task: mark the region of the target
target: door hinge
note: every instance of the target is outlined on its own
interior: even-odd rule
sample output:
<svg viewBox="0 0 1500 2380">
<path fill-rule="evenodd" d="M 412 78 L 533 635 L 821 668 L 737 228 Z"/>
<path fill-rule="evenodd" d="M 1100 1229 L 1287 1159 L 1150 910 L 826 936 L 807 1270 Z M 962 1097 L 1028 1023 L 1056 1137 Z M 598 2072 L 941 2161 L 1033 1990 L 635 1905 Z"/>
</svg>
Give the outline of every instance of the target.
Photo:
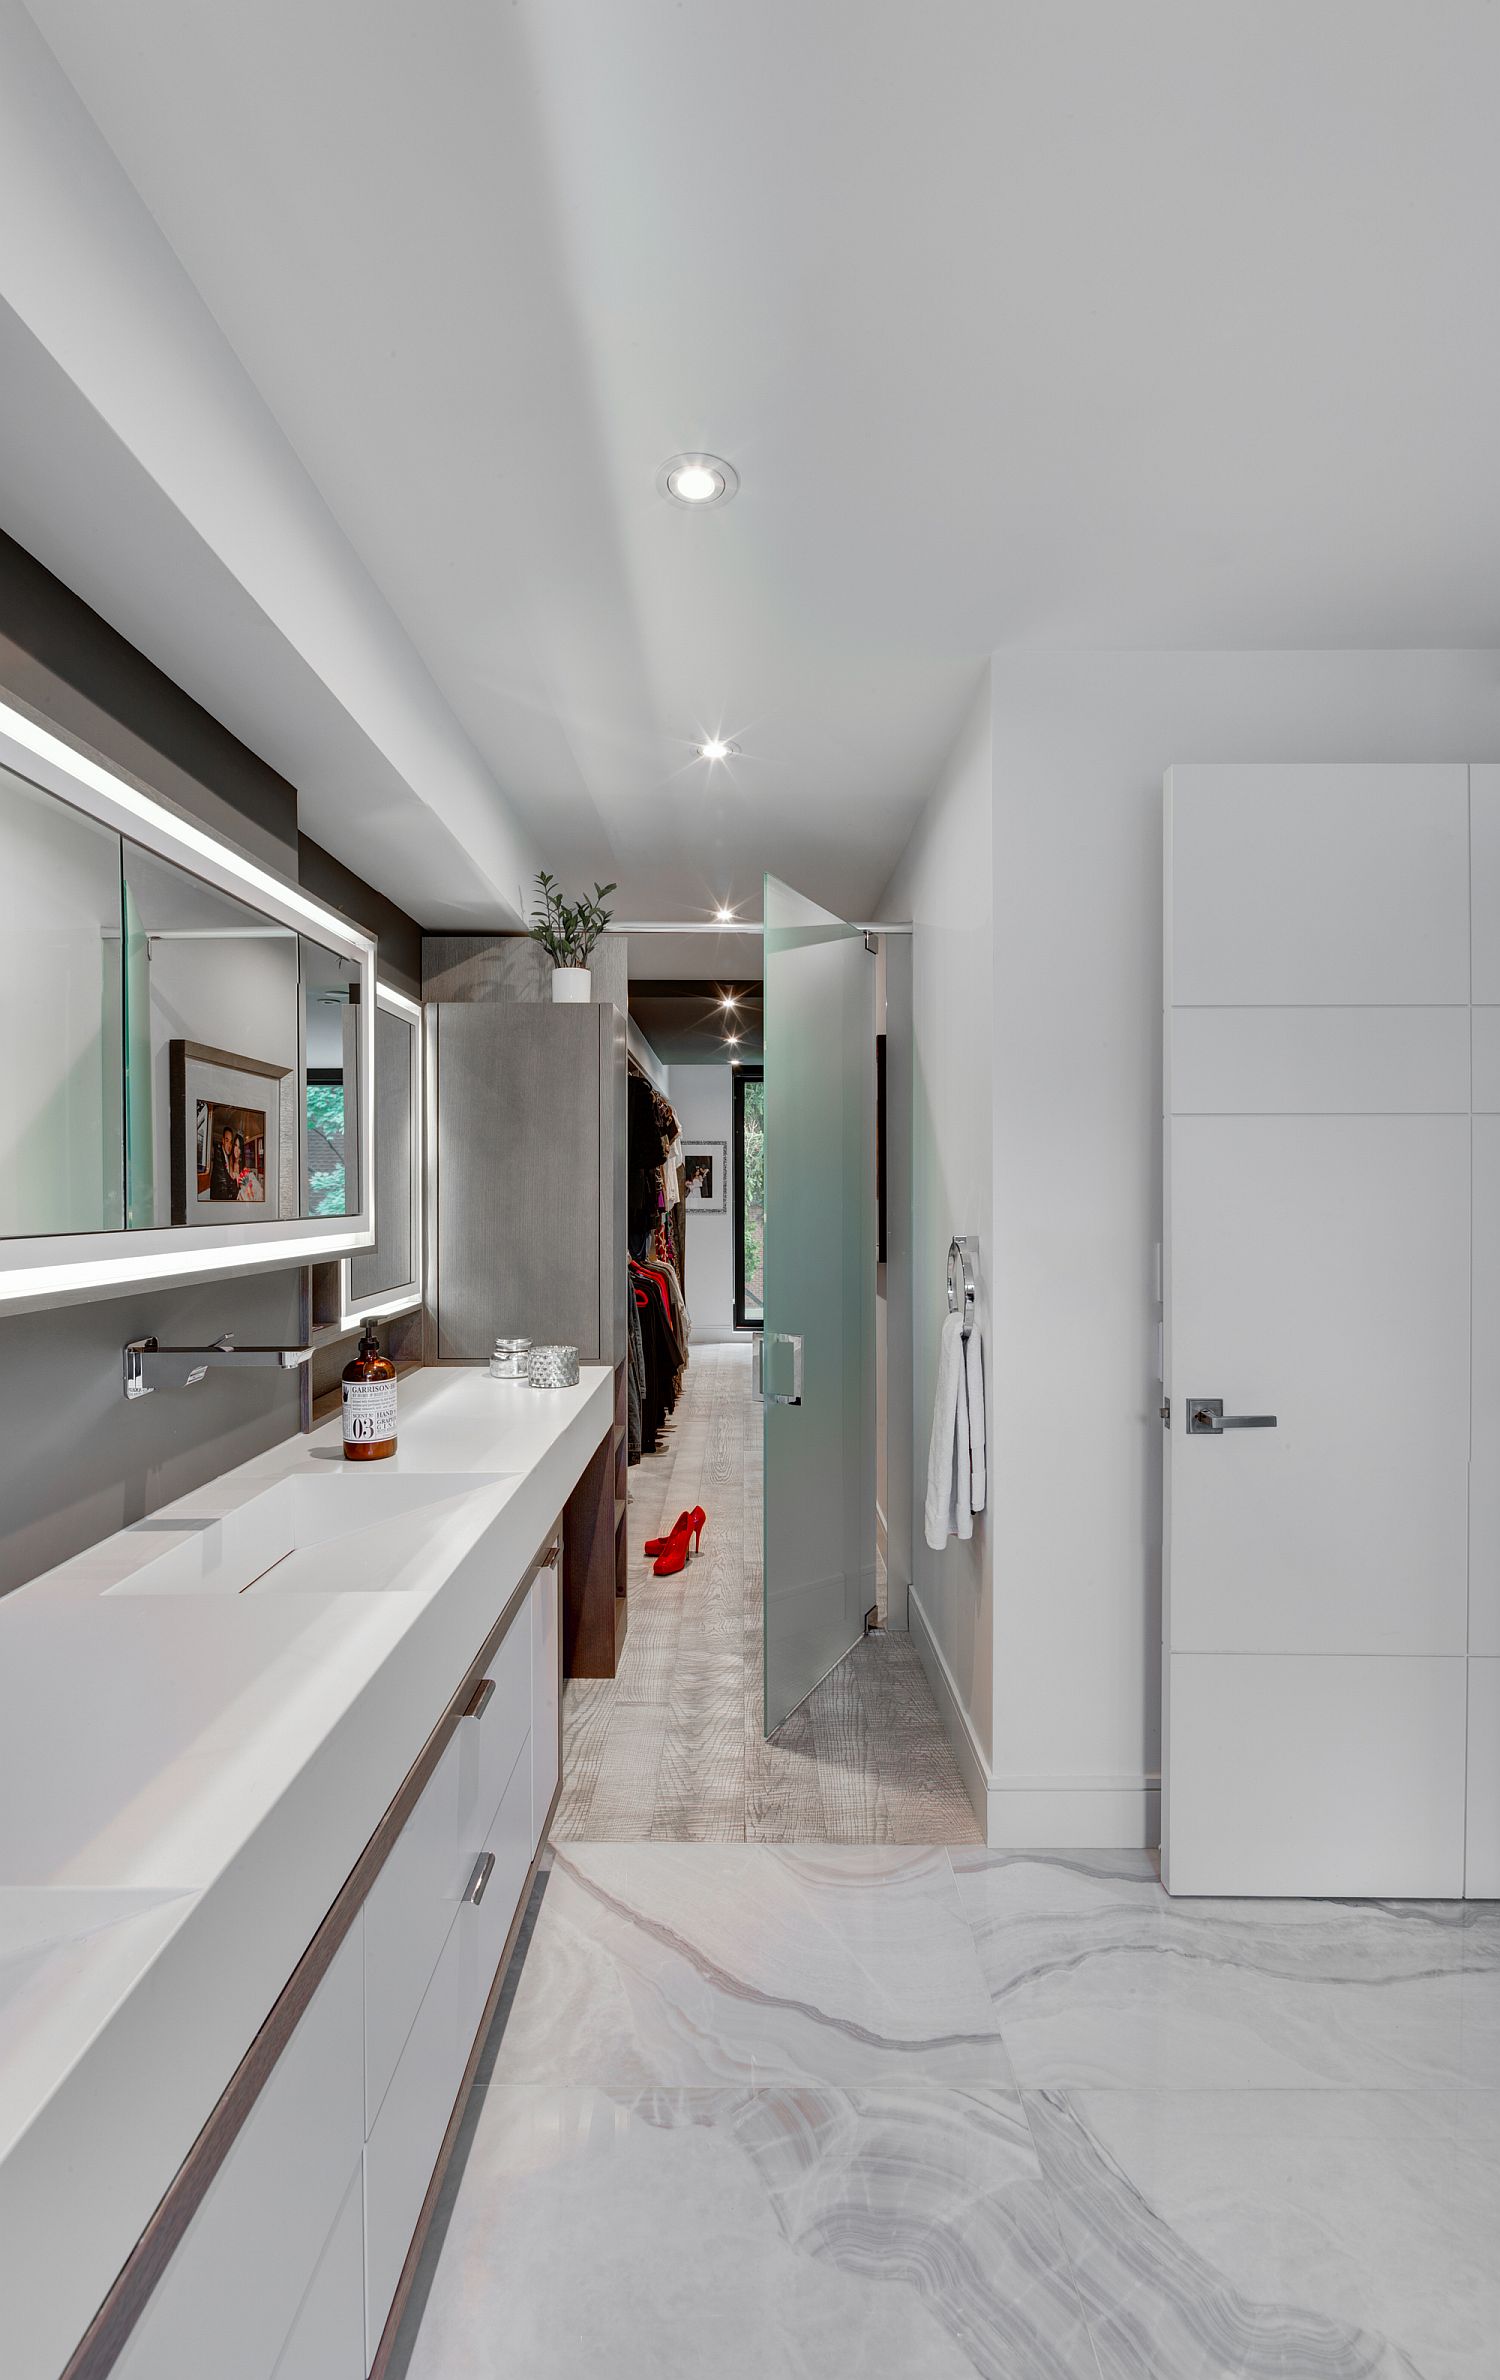
<svg viewBox="0 0 1500 2380">
<path fill-rule="evenodd" d="M 879 940 L 876 935 L 867 931 L 864 935 L 864 946 L 867 952 L 873 955 L 878 954 L 879 946 Z"/>
<path fill-rule="evenodd" d="M 1159 1408 L 1159 1416 L 1163 1425 L 1170 1428 L 1171 1405 L 1169 1397 L 1164 1399 Z"/>
</svg>

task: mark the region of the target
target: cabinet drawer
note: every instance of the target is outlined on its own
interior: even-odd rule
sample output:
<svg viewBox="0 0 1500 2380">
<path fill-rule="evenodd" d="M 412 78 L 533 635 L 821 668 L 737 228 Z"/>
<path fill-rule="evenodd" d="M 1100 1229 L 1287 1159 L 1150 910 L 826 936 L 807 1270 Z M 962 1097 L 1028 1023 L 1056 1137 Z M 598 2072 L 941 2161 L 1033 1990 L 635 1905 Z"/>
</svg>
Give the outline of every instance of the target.
<svg viewBox="0 0 1500 2380">
<path fill-rule="evenodd" d="M 364 2152 L 366 2361 L 373 2360 L 453 2105 L 470 2045 L 462 2030 L 465 1933 L 456 1925 L 450 1932 L 394 2072 Z"/>
<path fill-rule="evenodd" d="M 361 1927 L 357 1919 L 277 2062 L 118 2360 L 115 2380 L 270 2380 L 360 2158 L 363 2108 Z"/>
<path fill-rule="evenodd" d="M 447 1938 L 474 1859 L 464 1859 L 458 1820 L 464 1726 L 451 1739 L 378 1875 L 365 1904 L 365 2131 L 371 2130 Z"/>
<path fill-rule="evenodd" d="M 532 1786 L 530 1744 L 523 1741 L 484 1847 L 484 1856 L 494 1859 L 479 1903 L 465 1902 L 456 1931 L 462 1940 L 464 1968 L 460 2018 L 466 2053 L 472 2045 L 529 1869 L 532 1853 Z"/>
<path fill-rule="evenodd" d="M 485 1679 L 475 1694 L 481 1706 L 476 1717 L 460 1720 L 456 1738 L 459 1748 L 459 1829 L 461 1850 L 466 1853 L 464 1883 L 486 1838 L 530 1723 L 532 1644 L 531 1595 L 526 1597 L 517 1611 L 501 1643 L 486 1665 Z"/>
<path fill-rule="evenodd" d="M 530 1756 L 532 1771 L 531 1849 L 536 1850 L 559 1778 L 559 1696 L 560 1692 L 559 1619 L 560 1582 L 557 1567 L 540 1572 L 531 1591 L 532 1615 L 532 1691 Z"/>
<path fill-rule="evenodd" d="M 276 2368 L 273 2380 L 365 2380 L 365 2339 L 362 2169 L 357 2162 L 341 2207 Z"/>
</svg>

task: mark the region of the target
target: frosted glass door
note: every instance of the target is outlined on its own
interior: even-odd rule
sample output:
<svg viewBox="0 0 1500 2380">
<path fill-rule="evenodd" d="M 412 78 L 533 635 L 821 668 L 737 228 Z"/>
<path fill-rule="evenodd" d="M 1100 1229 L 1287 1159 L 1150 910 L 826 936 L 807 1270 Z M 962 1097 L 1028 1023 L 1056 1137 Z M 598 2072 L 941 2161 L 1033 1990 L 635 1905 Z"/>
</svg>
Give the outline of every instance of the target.
<svg viewBox="0 0 1500 2380">
<path fill-rule="evenodd" d="M 874 964 L 861 932 L 769 876 L 764 901 L 765 1250 L 763 1343 L 765 1558 L 765 1731 L 772 1733 L 862 1635 L 865 1612 L 874 1601 Z"/>
</svg>

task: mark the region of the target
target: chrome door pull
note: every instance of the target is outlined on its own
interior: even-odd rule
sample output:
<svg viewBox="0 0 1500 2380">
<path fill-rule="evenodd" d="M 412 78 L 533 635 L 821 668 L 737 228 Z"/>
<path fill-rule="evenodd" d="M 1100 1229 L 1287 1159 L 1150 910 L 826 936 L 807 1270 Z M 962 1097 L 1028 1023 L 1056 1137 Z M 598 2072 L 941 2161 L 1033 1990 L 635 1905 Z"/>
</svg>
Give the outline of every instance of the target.
<svg viewBox="0 0 1500 2380">
<path fill-rule="evenodd" d="M 1215 1435 L 1231 1429 L 1264 1429 L 1279 1426 L 1276 1415 L 1225 1415 L 1222 1399 L 1208 1398 L 1188 1399 L 1186 1410 L 1188 1434 Z"/>
<path fill-rule="evenodd" d="M 495 1855 L 491 1852 L 485 1852 L 478 1858 L 463 1898 L 471 1905 L 477 1906 L 482 1900 L 495 1865 Z"/>
<path fill-rule="evenodd" d="M 791 1394 L 784 1394 L 773 1391 L 768 1393 L 765 1401 L 785 1406 L 801 1407 L 804 1382 L 804 1343 L 802 1335 L 782 1332 L 770 1333 L 772 1344 L 788 1344 L 792 1350 L 793 1376 Z"/>
<path fill-rule="evenodd" d="M 804 1342 L 801 1335 L 784 1332 L 768 1332 L 763 1328 L 752 1344 L 752 1394 L 762 1402 L 788 1406 L 801 1406 L 804 1382 Z M 785 1344 L 791 1346 L 793 1370 L 792 1391 L 788 1395 L 765 1388 L 767 1342 L 772 1346 Z"/>
</svg>

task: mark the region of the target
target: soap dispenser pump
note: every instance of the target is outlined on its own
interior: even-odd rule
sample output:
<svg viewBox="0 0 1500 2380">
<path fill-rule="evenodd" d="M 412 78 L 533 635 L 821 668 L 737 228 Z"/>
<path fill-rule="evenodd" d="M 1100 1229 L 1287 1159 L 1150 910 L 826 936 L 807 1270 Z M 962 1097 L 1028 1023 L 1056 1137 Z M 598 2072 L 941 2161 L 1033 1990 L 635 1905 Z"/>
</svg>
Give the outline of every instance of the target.
<svg viewBox="0 0 1500 2380">
<path fill-rule="evenodd" d="M 343 1452 L 346 1460 L 365 1461 L 392 1457 L 396 1451 L 397 1407 L 396 1366 L 379 1348 L 373 1318 L 365 1318 L 357 1353 L 342 1374 L 342 1420 Z"/>
</svg>

